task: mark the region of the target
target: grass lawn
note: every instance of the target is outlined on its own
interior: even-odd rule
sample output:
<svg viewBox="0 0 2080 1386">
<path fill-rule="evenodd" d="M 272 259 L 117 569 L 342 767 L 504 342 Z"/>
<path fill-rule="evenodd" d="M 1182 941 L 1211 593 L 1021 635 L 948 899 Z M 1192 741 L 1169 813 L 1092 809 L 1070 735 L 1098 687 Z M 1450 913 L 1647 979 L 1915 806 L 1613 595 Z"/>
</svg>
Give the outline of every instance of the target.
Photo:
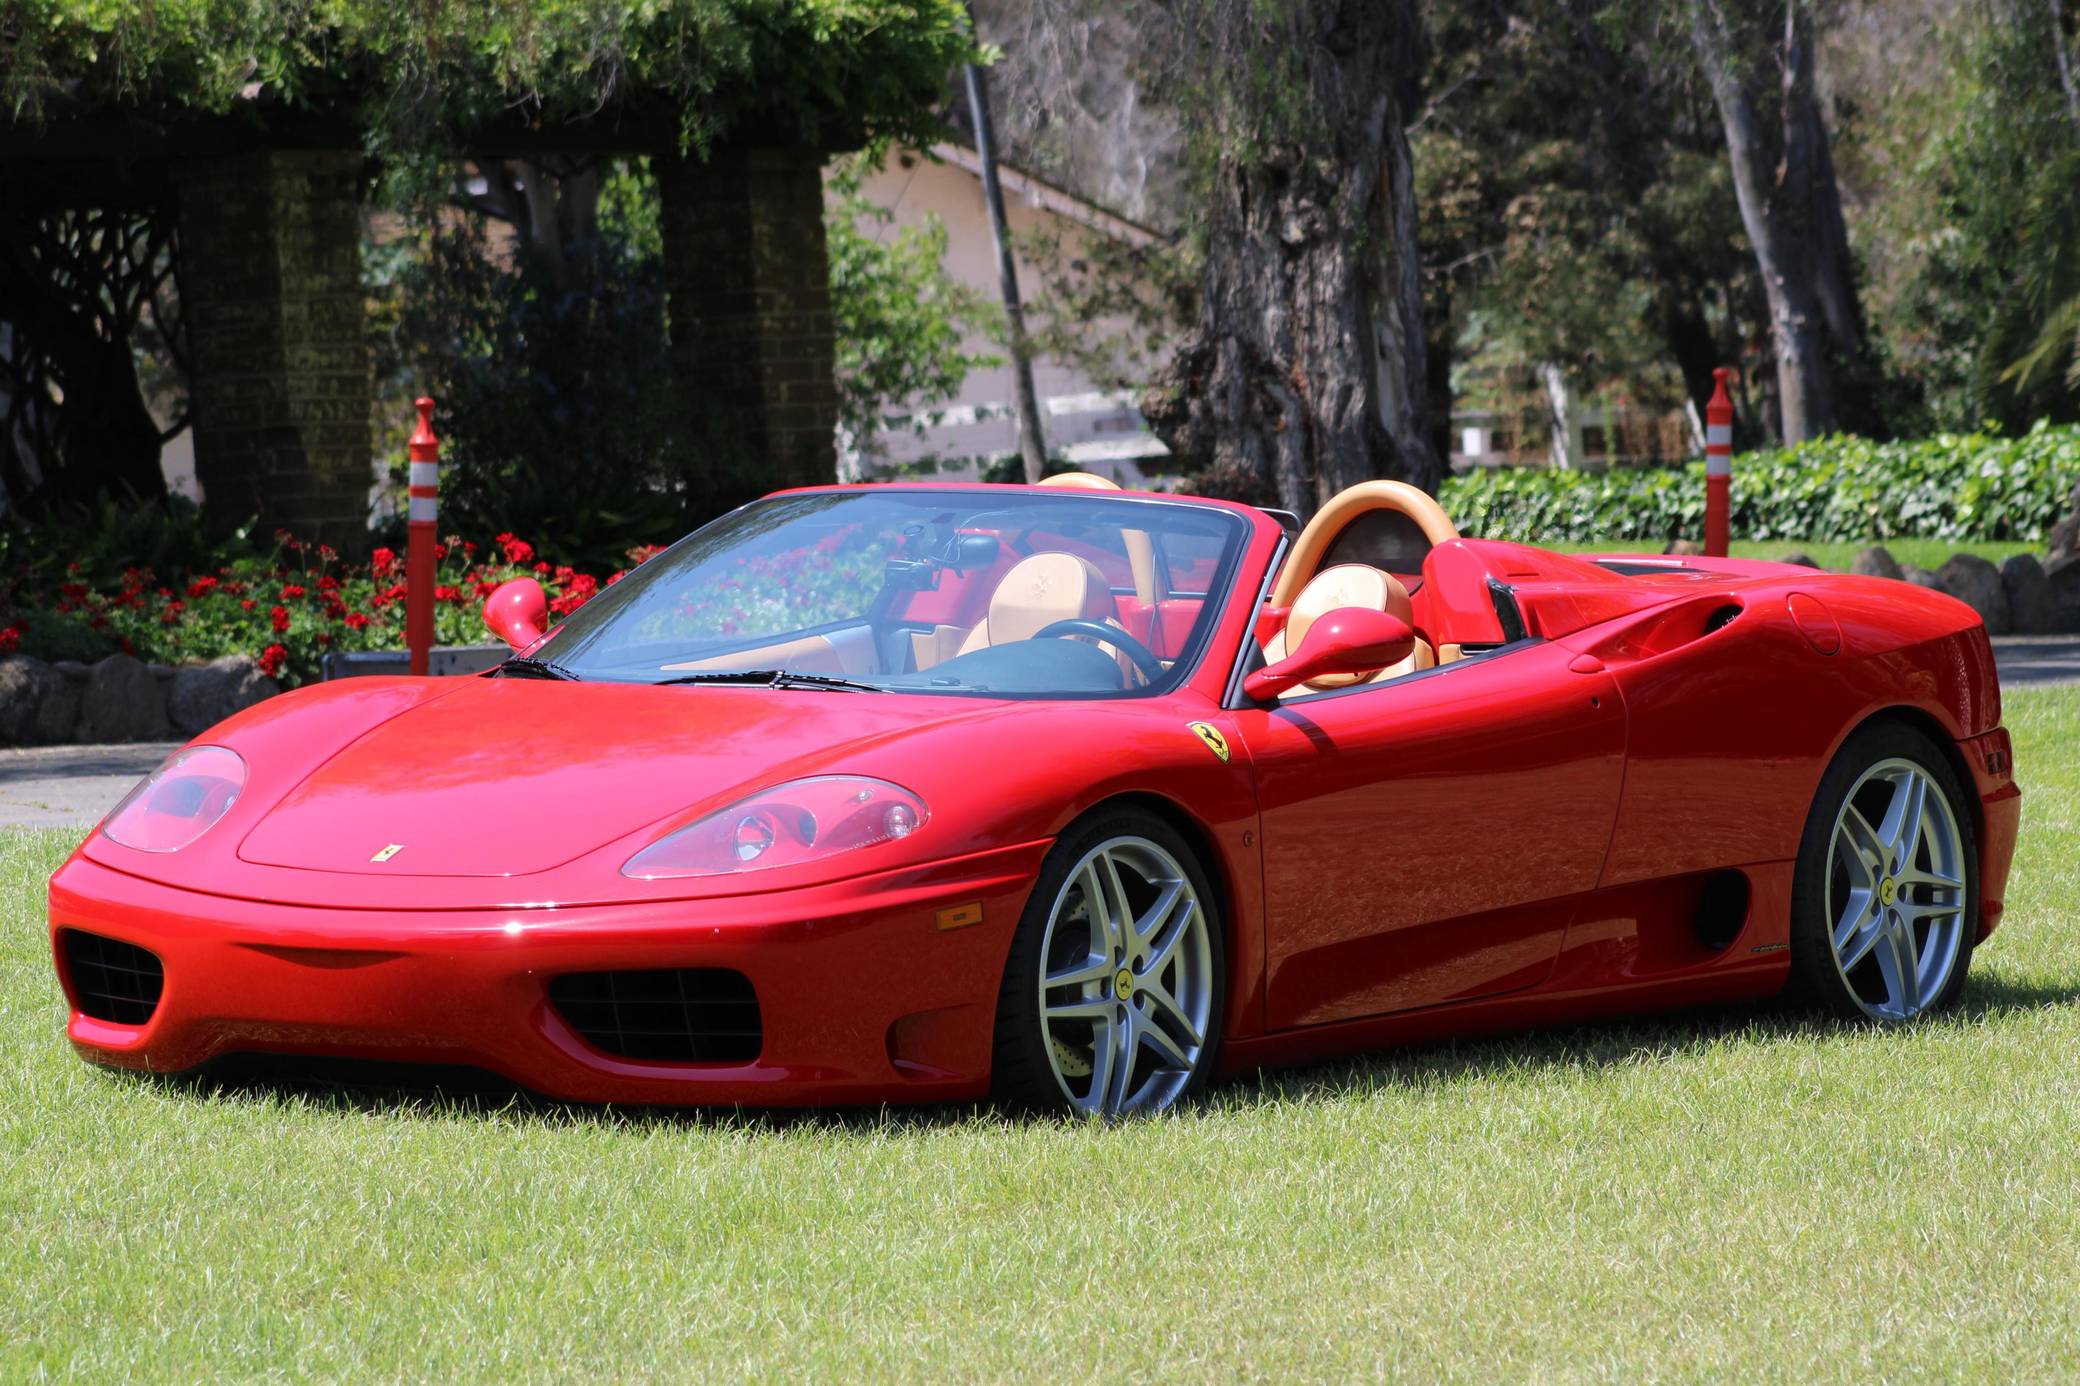
<svg viewBox="0 0 2080 1386">
<path fill-rule="evenodd" d="M 647 1377 L 1258 1377 L 1331 1379 L 1396 1372 L 1420 1379 L 2042 1380 L 2080 1375 L 2080 689 L 2009 696 L 2027 810 L 2009 908 L 1958 1014 L 1895 1033 L 1763 1013 L 1714 1013 L 1413 1051 L 1227 1085 L 1182 1117 L 1121 1127 L 1011 1123 L 974 1111 L 791 1120 L 661 1118 L 344 1098 L 318 1089 L 203 1093 L 100 1073 L 70 1055 L 46 952 L 41 881 L 70 846 L 69 834 L 0 838 L 0 1376 Z"/>
<path fill-rule="evenodd" d="M 1853 542 L 1733 541 L 1729 544 L 1731 557 L 1774 560 L 1801 551 L 1828 570 L 1847 571 L 1856 554 L 1876 543 L 1884 545 L 1900 563 L 1936 569 L 1955 552 L 1968 552 L 1984 558 L 1997 565 L 2015 553 L 2030 553 L 2042 558 L 2045 544 L 2014 541 L 1975 541 L 1899 538 Z M 1568 552 L 1599 553 L 1658 552 L 1659 545 L 1614 542 L 1578 548 L 1570 545 L 1557 546 Z"/>
</svg>

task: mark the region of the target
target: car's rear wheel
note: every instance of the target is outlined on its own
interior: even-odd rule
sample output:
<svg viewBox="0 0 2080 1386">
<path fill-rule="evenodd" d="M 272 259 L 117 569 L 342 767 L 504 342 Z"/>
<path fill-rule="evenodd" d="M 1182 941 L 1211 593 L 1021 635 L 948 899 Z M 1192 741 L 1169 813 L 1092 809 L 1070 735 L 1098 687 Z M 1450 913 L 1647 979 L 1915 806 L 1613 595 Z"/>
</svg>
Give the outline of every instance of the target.
<svg viewBox="0 0 2080 1386">
<path fill-rule="evenodd" d="M 1978 927 L 1977 852 L 1970 809 L 1954 772 L 1928 738 L 1902 724 L 1884 722 L 1862 728 L 1847 741 L 1824 776 L 1804 834 L 1795 876 L 1791 939 L 1794 989 L 1803 1000 L 1843 1015 L 1898 1023 L 1954 1002 L 1964 984 Z"/>
<path fill-rule="evenodd" d="M 1170 1109 L 1203 1087 L 1217 1051 L 1223 1018 L 1224 960 L 1218 908 L 1203 869 L 1186 842 L 1164 821 L 1139 811 L 1113 811 L 1087 820 L 1063 836 L 1048 855 L 1014 940 L 999 997 L 993 1075 L 995 1097 L 1010 1107 L 1110 1116 L 1150 1114 Z"/>
</svg>

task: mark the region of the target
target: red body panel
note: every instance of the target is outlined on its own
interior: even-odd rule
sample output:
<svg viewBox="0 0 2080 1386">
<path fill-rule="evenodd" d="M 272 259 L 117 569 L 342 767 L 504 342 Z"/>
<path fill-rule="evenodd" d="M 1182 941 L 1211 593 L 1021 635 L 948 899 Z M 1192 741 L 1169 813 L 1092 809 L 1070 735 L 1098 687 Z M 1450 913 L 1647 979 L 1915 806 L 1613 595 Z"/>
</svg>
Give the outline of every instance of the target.
<svg viewBox="0 0 2080 1386">
<path fill-rule="evenodd" d="M 556 1096 L 595 1100 L 772 1104 L 940 1099 L 986 1090 L 995 1000 L 1011 936 L 1052 840 L 1093 805 L 1130 795 L 1172 818 L 1202 849 L 1224 916 L 1229 981 L 1226 1069 L 1507 1026 L 1766 995 L 1783 982 L 1792 857 L 1820 776 L 1844 737 L 1873 715 L 1909 716 L 1946 744 L 1977 791 L 1985 929 L 1997 922 L 2019 813 L 1989 645 L 1968 609 L 1917 587 L 1730 560 L 1637 560 L 1645 575 L 1510 545 L 1463 540 L 1433 549 L 1416 600 L 1417 624 L 1435 644 L 1500 645 L 1509 601 L 1530 640 L 1421 674 L 1281 705 L 1246 705 L 1229 693 L 1282 535 L 1270 516 L 1230 505 L 1250 520 L 1250 543 L 1203 660 L 1173 694 L 1077 702 L 482 679 L 346 681 L 272 699 L 198 738 L 238 750 L 249 777 L 229 815 L 181 852 L 138 853 L 95 833 L 51 880 L 51 929 L 79 928 L 151 949 L 165 963 L 165 992 L 149 1022 L 126 1028 L 72 1013 L 69 1032 L 83 1055 L 106 1064 L 174 1071 L 240 1048 L 474 1063 Z M 656 838 L 754 791 L 818 773 L 883 778 L 919 795 L 931 814 L 912 835 L 850 855 L 742 875 L 632 881 L 619 868 Z M 592 1049 L 547 1004 L 548 979 L 567 971 L 728 966 L 751 978 L 763 1013 L 764 1051 L 748 1064 L 631 1063 Z M 1732 945 L 1707 948 L 1689 922 L 1702 892 L 1737 878 L 1749 907 Z M 1122 621 L 1176 655 L 1196 602 L 1166 598 L 1161 621 L 1121 592 Z M 972 621 L 991 588 L 980 573 L 935 595 L 934 619 Z M 1219 729 L 1228 757 L 1190 729 L 1197 721 Z"/>
</svg>

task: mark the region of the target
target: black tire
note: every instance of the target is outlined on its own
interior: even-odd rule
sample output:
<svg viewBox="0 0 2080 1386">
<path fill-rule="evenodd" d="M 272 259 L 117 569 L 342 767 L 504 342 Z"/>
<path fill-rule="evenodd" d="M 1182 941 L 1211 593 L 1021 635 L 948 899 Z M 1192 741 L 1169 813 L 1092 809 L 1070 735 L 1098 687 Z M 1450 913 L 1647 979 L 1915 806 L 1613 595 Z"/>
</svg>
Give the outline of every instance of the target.
<svg viewBox="0 0 2080 1386">
<path fill-rule="evenodd" d="M 1042 952 L 1057 904 L 1081 898 L 1081 886 L 1071 892 L 1070 877 L 1090 854 L 1106 844 L 1138 841 L 1156 846 L 1178 866 L 1194 895 L 1203 924 L 1207 1018 L 1188 1078 L 1181 1084 L 1144 1081 L 1154 1095 L 1149 1103 L 1126 1109 L 1136 1115 L 1172 1109 L 1201 1093 L 1218 1058 L 1225 1017 L 1226 984 L 1223 923 L 1218 901 L 1199 856 L 1176 830 L 1156 815 L 1132 808 L 1100 809 L 1073 825 L 1058 840 L 1045 859 L 1011 945 L 998 998 L 991 1087 L 993 1101 L 1010 1111 L 1071 1115 L 1090 1099 L 1064 1089 L 1074 1078 L 1058 1077 L 1041 1011 Z M 1131 1084 L 1138 1069 L 1129 1068 L 1126 1082 Z M 1143 1065 L 1161 1063 L 1144 1057 Z"/>
<path fill-rule="evenodd" d="M 1980 922 L 1979 867 L 1973 806 L 1944 754 L 1927 736 L 1906 724 L 1889 720 L 1867 724 L 1848 737 L 1823 776 L 1802 835 L 1794 876 L 1789 939 L 1792 969 L 1786 999 L 1844 1018 L 1895 1023 L 1953 1005 L 1964 987 Z M 1853 789 L 1866 805 L 1872 792 L 1884 793 L 1885 785 L 1864 780 L 1875 768 L 1904 762 L 1919 768 L 1946 802 L 1959 847 L 1962 900 L 1954 956 L 1948 977 L 1930 999 L 1903 1015 L 1885 1013 L 1884 986 L 1875 951 L 1845 971 L 1837 963 L 1830 895 L 1844 900 L 1845 881 L 1855 884 L 1831 856 L 1838 820 Z M 1895 887 L 1884 886 L 1883 904 L 1890 905 Z M 1909 902 L 1906 889 L 1899 889 L 1898 899 Z M 1926 936 L 1935 938 L 1933 921 Z"/>
</svg>

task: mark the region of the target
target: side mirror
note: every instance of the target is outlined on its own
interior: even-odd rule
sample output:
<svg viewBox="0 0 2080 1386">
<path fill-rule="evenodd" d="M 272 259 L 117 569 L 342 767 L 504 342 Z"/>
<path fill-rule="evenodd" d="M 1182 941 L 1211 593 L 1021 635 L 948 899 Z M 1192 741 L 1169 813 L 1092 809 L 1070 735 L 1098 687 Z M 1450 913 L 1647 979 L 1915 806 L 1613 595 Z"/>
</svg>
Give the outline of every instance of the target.
<svg viewBox="0 0 2080 1386">
<path fill-rule="evenodd" d="M 484 602 L 483 615 L 486 626 L 516 651 L 524 650 L 540 640 L 548 625 L 548 605 L 544 590 L 534 578 L 517 577 L 498 586 Z"/>
<path fill-rule="evenodd" d="M 1325 675 L 1368 675 L 1407 659 L 1414 649 L 1415 634 L 1407 623 L 1387 613 L 1366 608 L 1347 607 L 1330 610 L 1312 623 L 1296 650 L 1283 659 L 1249 675 L 1244 682 L 1244 693 L 1253 699 L 1270 700 L 1289 689 Z"/>
</svg>

